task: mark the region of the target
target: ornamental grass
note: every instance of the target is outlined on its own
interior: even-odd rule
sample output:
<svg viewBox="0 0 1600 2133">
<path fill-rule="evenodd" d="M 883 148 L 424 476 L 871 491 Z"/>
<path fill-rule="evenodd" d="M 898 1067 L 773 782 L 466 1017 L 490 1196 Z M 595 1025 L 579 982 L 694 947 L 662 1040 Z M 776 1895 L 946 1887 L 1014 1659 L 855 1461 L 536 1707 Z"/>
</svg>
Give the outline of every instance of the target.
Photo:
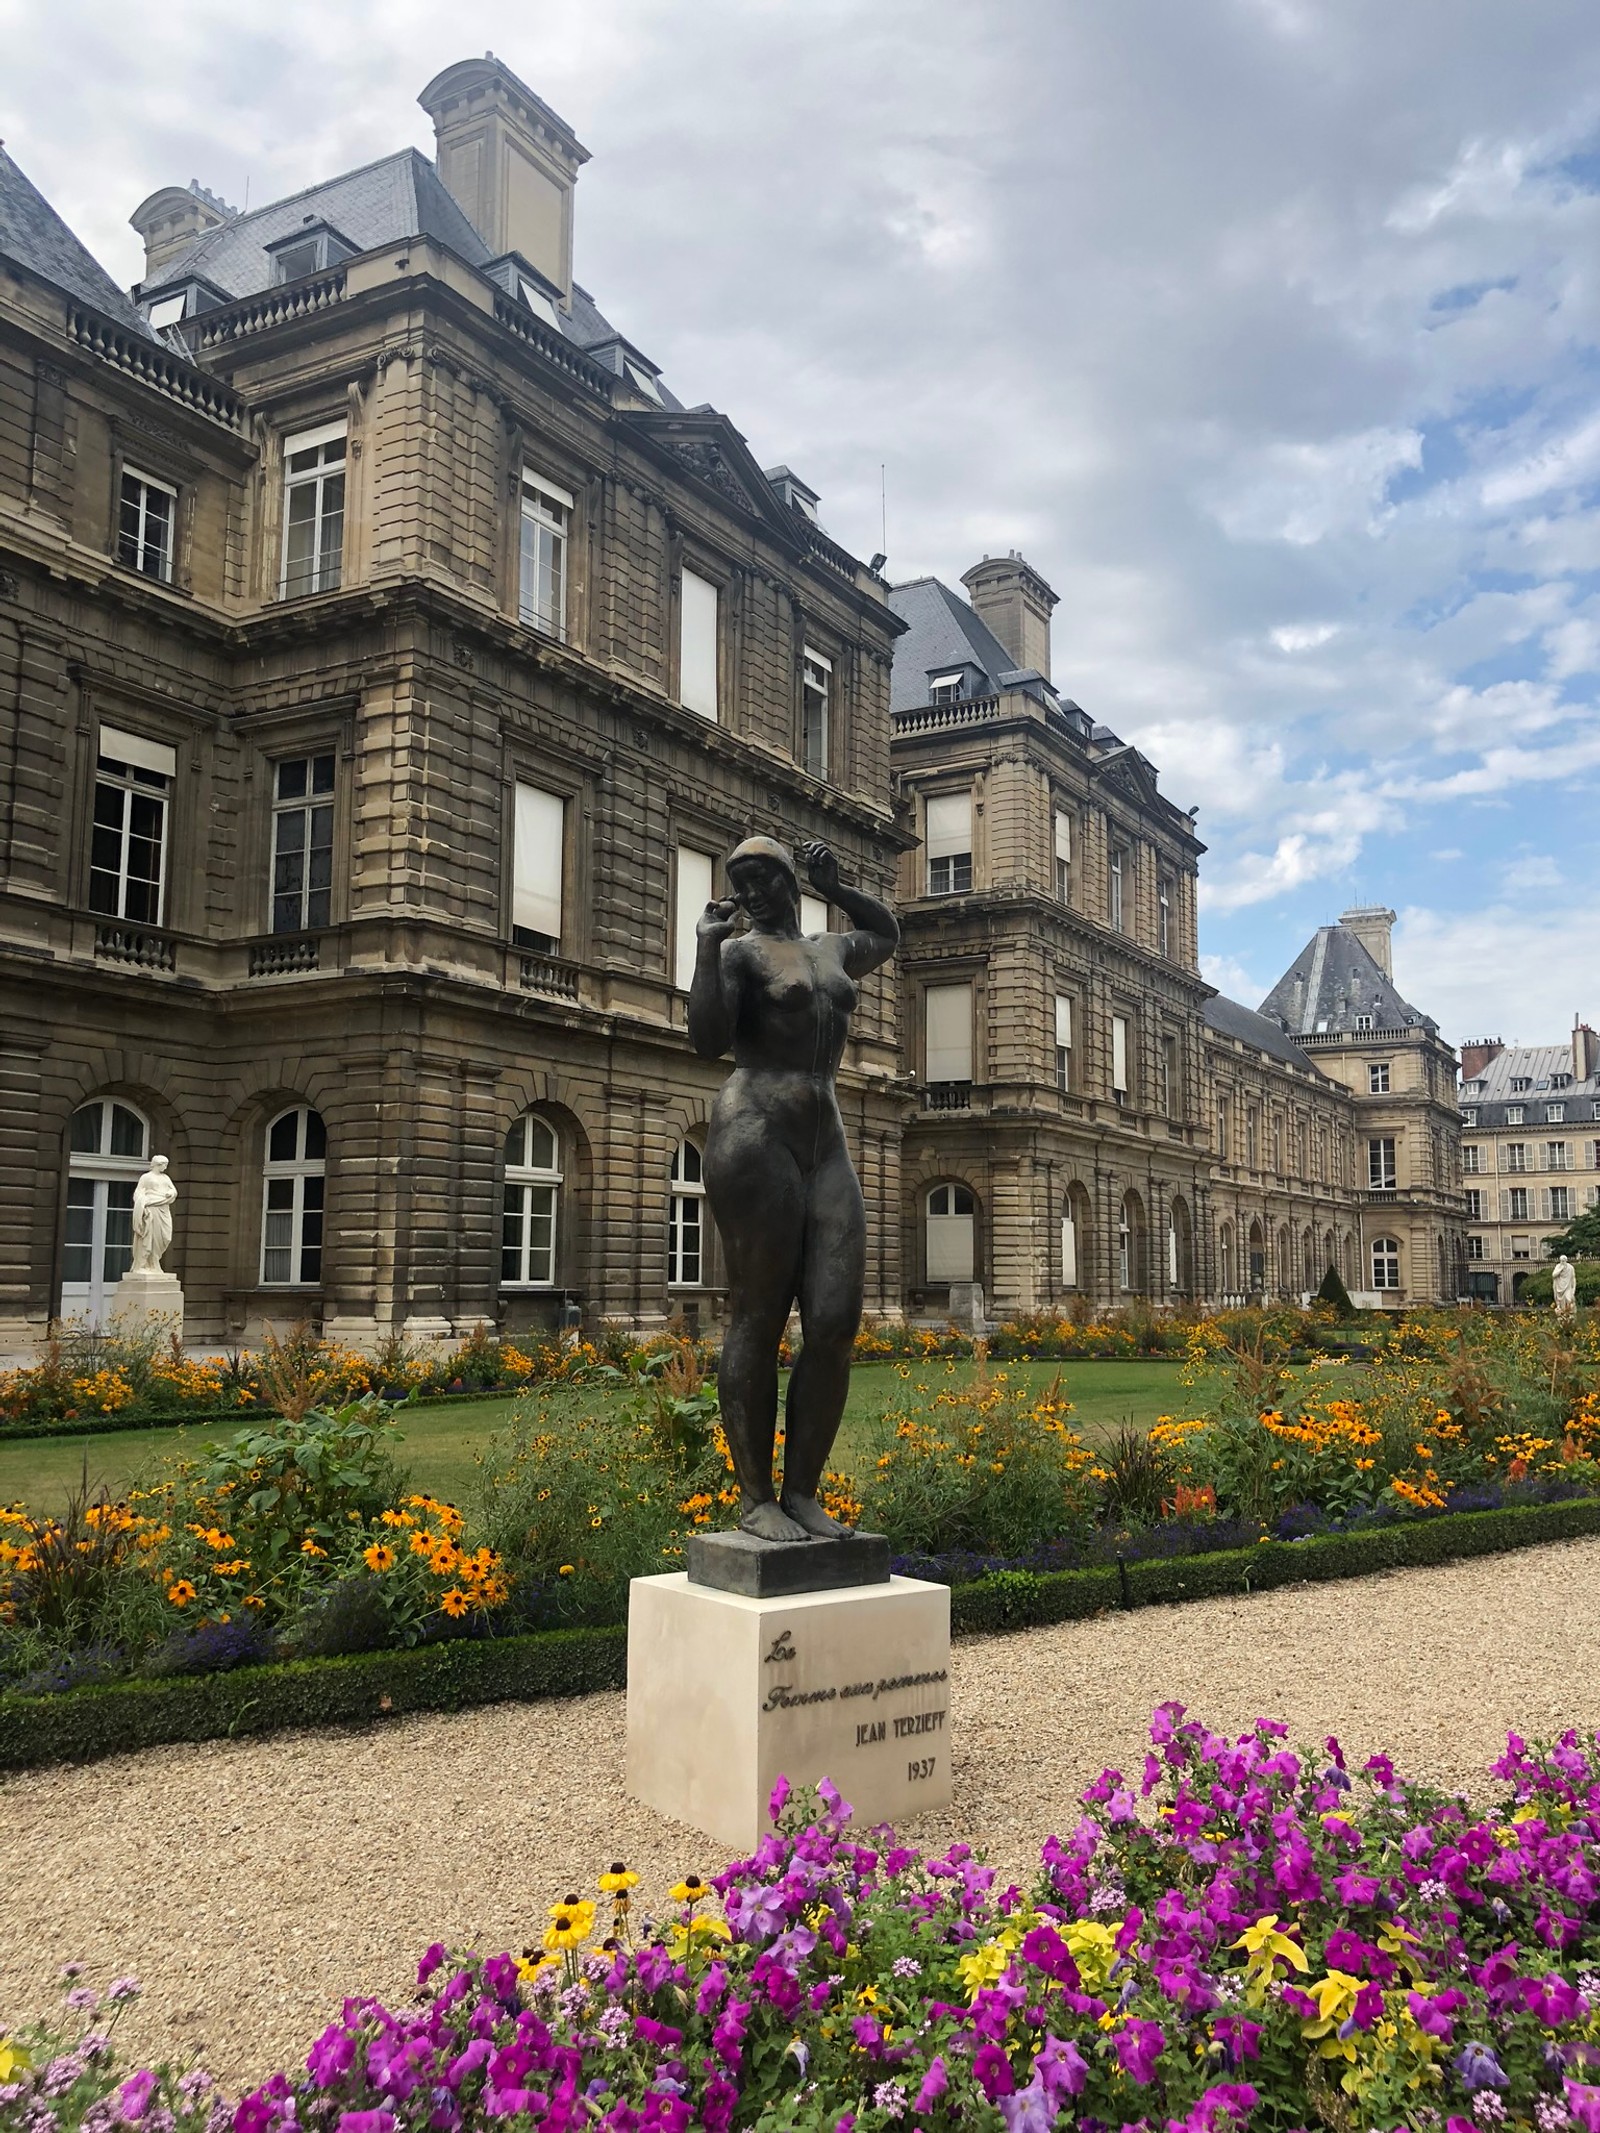
<svg viewBox="0 0 1600 2133">
<path fill-rule="evenodd" d="M 160 2133 L 469 2133 L 494 2124 L 634 2133 L 743 2128 L 921 2133 L 1283 2133 L 1325 2126 L 1332 2133 L 1600 2133 L 1600 1738 L 1569 1732 L 1550 1747 L 1509 1736 L 1486 1808 L 1405 1779 L 1381 1753 L 1352 1770 L 1337 1741 L 1291 1749 L 1283 1726 L 1264 1720 L 1230 1740 L 1172 1704 L 1156 1710 L 1141 1772 L 1103 1771 L 1064 1834 L 1046 1840 L 1030 1886 L 1005 1886 L 964 1843 L 928 1857 L 884 1827 L 859 1832 L 833 1784 L 798 1798 L 781 1779 L 771 1798 L 771 1830 L 748 1858 L 681 1877 L 660 1917 L 634 1916 L 638 1875 L 614 1861 L 594 1893 L 557 1897 L 519 1957 L 431 1946 L 421 1958 L 414 2002 L 350 1998 L 304 2058 L 225 2107 L 202 2072 L 120 2067 L 103 2001 L 72 1982 L 62 2016 L 0 2042 L 0 2128 L 49 2133 L 143 2125 Z"/>
</svg>

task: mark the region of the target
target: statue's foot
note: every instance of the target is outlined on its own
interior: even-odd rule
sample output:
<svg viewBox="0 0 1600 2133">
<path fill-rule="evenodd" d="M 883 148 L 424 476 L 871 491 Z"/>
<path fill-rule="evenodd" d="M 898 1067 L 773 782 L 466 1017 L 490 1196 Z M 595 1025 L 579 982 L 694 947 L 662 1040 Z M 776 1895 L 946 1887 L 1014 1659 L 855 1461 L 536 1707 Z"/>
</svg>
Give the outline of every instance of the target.
<svg viewBox="0 0 1600 2133">
<path fill-rule="evenodd" d="M 808 1537 L 807 1529 L 784 1511 L 776 1502 L 769 1501 L 751 1506 L 741 1513 L 739 1529 L 761 1539 L 777 1542 L 802 1541 Z"/>
<path fill-rule="evenodd" d="M 809 1537 L 820 1538 L 844 1537 L 852 1533 L 853 1529 L 830 1516 L 822 1508 L 815 1498 L 785 1494 L 782 1500 L 782 1509 Z"/>
</svg>

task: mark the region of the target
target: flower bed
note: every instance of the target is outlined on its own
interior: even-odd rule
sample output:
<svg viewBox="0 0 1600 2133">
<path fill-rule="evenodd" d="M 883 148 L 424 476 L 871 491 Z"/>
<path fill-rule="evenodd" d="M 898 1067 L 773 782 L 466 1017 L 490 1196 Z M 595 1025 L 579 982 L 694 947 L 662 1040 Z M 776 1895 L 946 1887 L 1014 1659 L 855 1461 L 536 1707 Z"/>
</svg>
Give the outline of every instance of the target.
<svg viewBox="0 0 1600 2133">
<path fill-rule="evenodd" d="M 227 1670 L 65 1687 L 60 1693 L 0 1695 L 0 1769 L 89 1760 L 157 1745 L 316 1725 L 374 1722 L 410 1711 L 451 1710 L 502 1700 L 578 1694 L 625 1685 L 626 1632 L 618 1625 L 506 1635 L 481 1634 L 399 1651 L 379 1650 L 333 1658 L 237 1665 Z M 1361 1532 L 1055 1572 L 996 1567 L 953 1581 L 952 1624 L 957 1633 L 999 1632 L 1093 1617 L 1113 1610 L 1256 1592 L 1469 1558 L 1600 1533 L 1600 1498 L 1414 1520 Z M 913 1575 L 952 1575 L 951 1566 L 917 1560 L 904 1565 Z"/>
<path fill-rule="evenodd" d="M 35 2133 L 146 2124 L 153 2133 L 470 2133 L 508 2119 L 540 2128 L 685 2133 L 690 2128 L 886 2129 L 1207 2133 L 1315 2127 L 1451 2133 L 1600 2133 L 1600 1740 L 1569 1733 L 1548 1750 L 1510 1736 L 1487 1813 L 1403 1779 L 1381 1754 L 1352 1773 L 1336 1741 L 1296 1753 L 1268 1720 L 1231 1742 L 1168 1703 L 1155 1712 L 1143 1773 L 1103 1772 L 1066 1835 L 1047 1840 L 1031 1887 L 1003 1887 L 965 1844 L 928 1858 L 882 1829 L 859 1833 L 831 1783 L 804 1800 L 774 1789 L 772 1834 L 710 1880 L 686 1873 L 663 1921 L 633 1921 L 635 1876 L 619 1861 L 598 1878 L 597 1897 L 561 1896 L 521 1957 L 429 1948 L 418 1967 L 418 2000 L 399 2009 L 353 1998 L 310 2048 L 303 2069 L 274 2075 L 224 2111 L 209 2081 L 165 2067 L 122 2070 L 97 1996 L 74 1984 L 65 2020 L 10 2039 L 0 2123 Z"/>
</svg>

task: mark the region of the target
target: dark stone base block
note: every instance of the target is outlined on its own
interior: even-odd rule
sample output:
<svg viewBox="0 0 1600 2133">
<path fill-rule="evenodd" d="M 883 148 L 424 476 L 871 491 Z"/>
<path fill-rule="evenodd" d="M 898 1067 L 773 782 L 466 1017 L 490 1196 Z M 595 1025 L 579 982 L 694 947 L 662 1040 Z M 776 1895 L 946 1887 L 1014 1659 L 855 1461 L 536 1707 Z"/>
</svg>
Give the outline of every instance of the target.
<svg viewBox="0 0 1600 2133">
<path fill-rule="evenodd" d="M 739 1530 L 694 1534 L 687 1540 L 686 1561 L 688 1582 L 755 1598 L 776 1597 L 888 1582 L 890 1575 L 890 1548 L 886 1535 L 861 1533 L 802 1541 L 769 1541 Z"/>
</svg>

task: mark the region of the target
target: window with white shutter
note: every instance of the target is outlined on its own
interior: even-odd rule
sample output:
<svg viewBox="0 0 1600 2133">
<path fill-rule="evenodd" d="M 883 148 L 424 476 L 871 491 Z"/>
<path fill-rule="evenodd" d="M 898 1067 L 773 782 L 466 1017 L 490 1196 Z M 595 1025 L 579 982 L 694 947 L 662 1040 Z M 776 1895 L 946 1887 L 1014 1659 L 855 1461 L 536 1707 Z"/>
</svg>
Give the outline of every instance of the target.
<svg viewBox="0 0 1600 2133">
<path fill-rule="evenodd" d="M 1129 1021 L 1123 1017 L 1115 1015 L 1112 1019 L 1112 1091 L 1114 1100 L 1119 1103 L 1126 1102 L 1129 1091 Z"/>
<path fill-rule="evenodd" d="M 965 893 L 972 888 L 972 799 L 970 791 L 929 796 L 925 804 L 924 842 L 927 870 L 926 889 L 929 894 Z"/>
<path fill-rule="evenodd" d="M 681 991 L 688 992 L 692 985 L 698 946 L 696 926 L 707 905 L 713 898 L 714 864 L 711 856 L 689 847 L 678 846 L 675 855 L 675 985 Z"/>
<path fill-rule="evenodd" d="M 1069 902 L 1071 883 L 1071 817 L 1058 809 L 1053 816 L 1054 863 L 1054 882 L 1056 899 L 1064 903 Z"/>
<path fill-rule="evenodd" d="M 924 998 L 926 1079 L 929 1083 L 952 1083 L 971 1082 L 973 999 L 971 982 L 927 987 Z"/>
<path fill-rule="evenodd" d="M 1055 998 L 1055 1041 L 1057 1086 L 1063 1092 L 1070 1091 L 1072 1084 L 1071 1072 L 1073 1039 L 1072 1020 L 1072 1002 L 1070 997 L 1057 994 Z"/>
<path fill-rule="evenodd" d="M 559 946 L 562 931 L 565 801 L 559 796 L 519 781 L 515 790 L 512 914 L 512 938 L 520 945 L 552 952 Z"/>
<path fill-rule="evenodd" d="M 686 708 L 714 721 L 719 715 L 718 658 L 719 622 L 719 592 L 716 585 L 686 569 L 681 574 L 680 603 L 680 653 L 679 702 Z"/>
</svg>

